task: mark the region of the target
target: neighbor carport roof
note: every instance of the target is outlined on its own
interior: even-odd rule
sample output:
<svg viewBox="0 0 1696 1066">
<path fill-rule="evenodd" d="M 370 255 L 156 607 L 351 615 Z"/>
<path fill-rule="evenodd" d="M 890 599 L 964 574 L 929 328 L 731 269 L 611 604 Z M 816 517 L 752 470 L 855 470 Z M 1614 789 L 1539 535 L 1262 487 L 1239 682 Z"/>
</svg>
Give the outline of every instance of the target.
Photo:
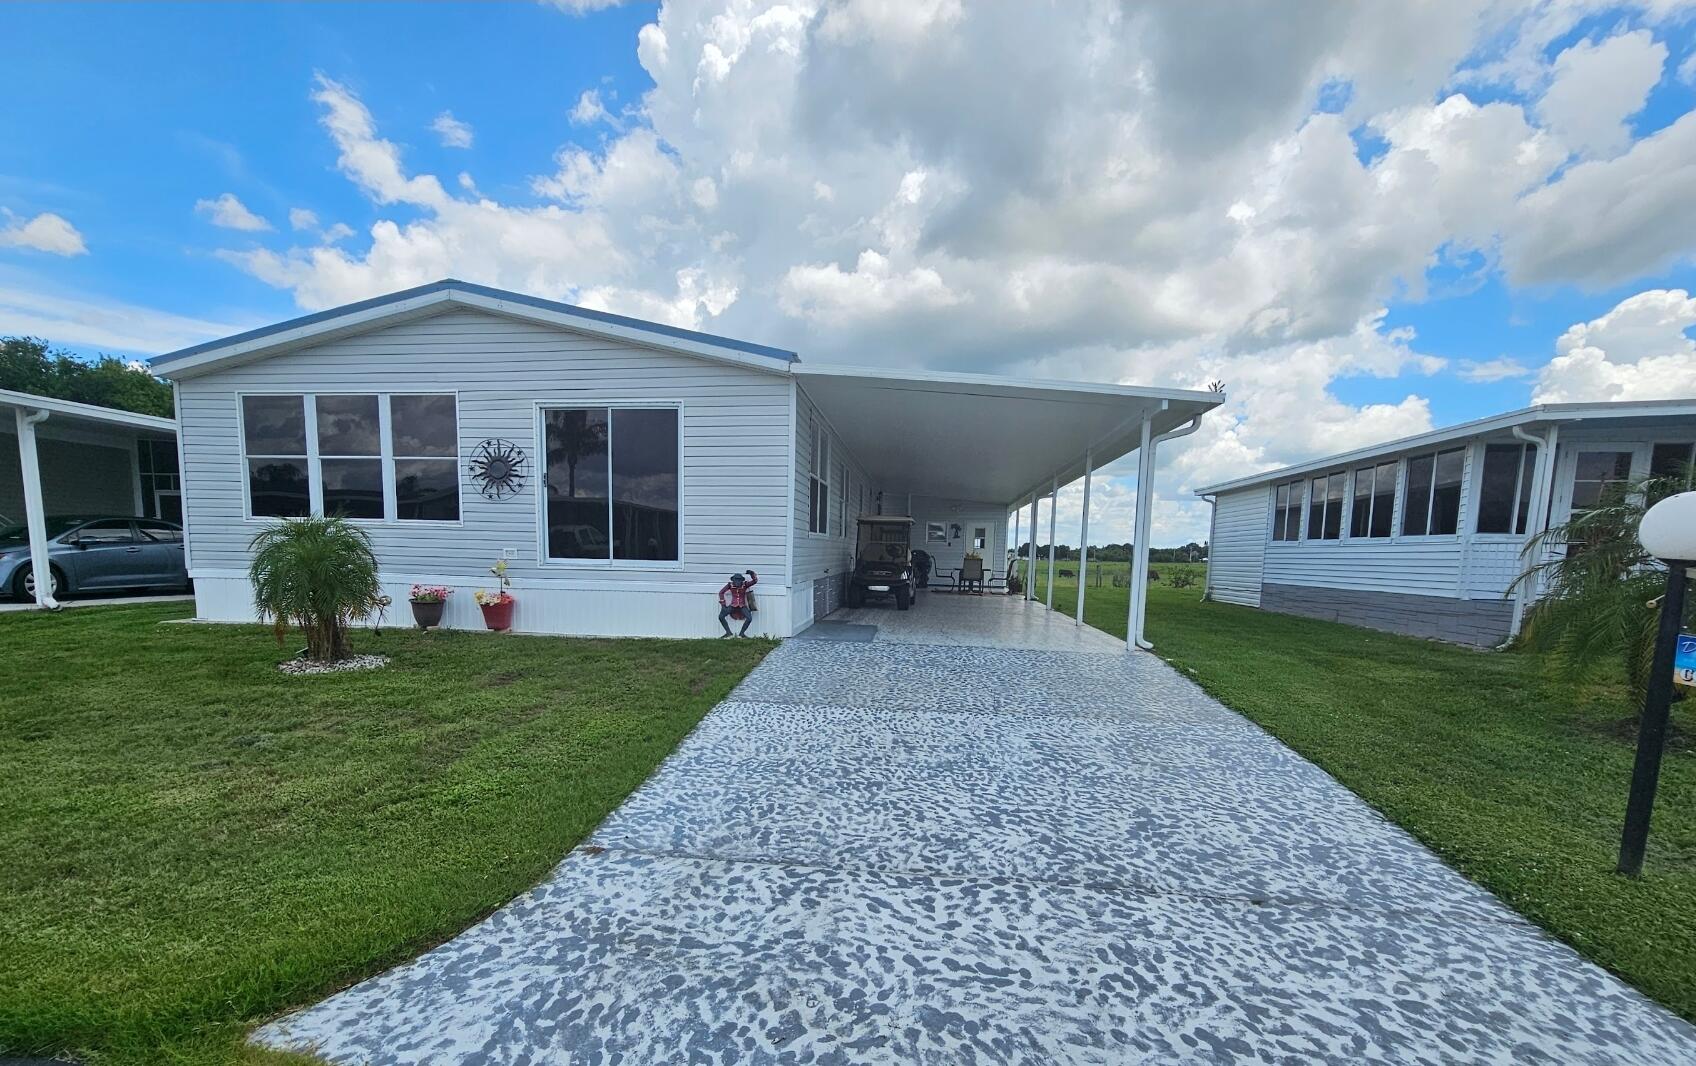
<svg viewBox="0 0 1696 1066">
<path fill-rule="evenodd" d="M 1138 447 L 1142 420 L 1151 418 L 1154 435 L 1175 429 L 1222 403 L 1225 395 L 1213 392 L 796 363 L 790 367 L 805 393 L 874 482 L 885 491 L 1009 504 L 1057 479 L 1062 485 L 1082 476 L 1087 451 L 1097 469 Z"/>
<path fill-rule="evenodd" d="M 46 412 L 61 417 L 175 434 L 177 428 L 175 420 L 111 408 L 8 390 L 0 390 L 0 406 Z M 0 425 L 9 428 L 11 419 L 9 414 Z"/>
</svg>

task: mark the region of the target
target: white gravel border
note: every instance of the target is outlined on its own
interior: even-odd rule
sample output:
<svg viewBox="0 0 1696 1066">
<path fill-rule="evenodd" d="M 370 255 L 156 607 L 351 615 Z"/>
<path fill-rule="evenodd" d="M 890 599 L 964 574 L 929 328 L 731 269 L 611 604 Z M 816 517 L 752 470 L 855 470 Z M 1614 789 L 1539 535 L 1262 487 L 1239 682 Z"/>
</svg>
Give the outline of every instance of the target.
<svg viewBox="0 0 1696 1066">
<path fill-rule="evenodd" d="M 334 662 L 325 662 L 301 658 L 289 660 L 279 664 L 279 670 L 289 675 L 302 676 L 377 669 L 388 665 L 390 660 L 387 656 L 375 655 L 355 655 L 345 660 Z"/>
</svg>

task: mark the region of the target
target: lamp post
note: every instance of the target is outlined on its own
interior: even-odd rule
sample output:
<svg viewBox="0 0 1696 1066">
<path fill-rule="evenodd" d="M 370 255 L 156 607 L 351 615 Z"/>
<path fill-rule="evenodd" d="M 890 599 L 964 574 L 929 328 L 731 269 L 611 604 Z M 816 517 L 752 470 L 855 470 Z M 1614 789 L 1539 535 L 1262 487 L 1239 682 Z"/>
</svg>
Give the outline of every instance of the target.
<svg viewBox="0 0 1696 1066">
<path fill-rule="evenodd" d="M 1674 656 L 1682 623 L 1687 567 L 1696 562 L 1696 492 L 1686 492 L 1664 499 L 1650 508 L 1640 523 L 1639 540 L 1647 552 L 1667 564 L 1668 574 L 1645 703 L 1641 717 L 1637 749 L 1621 843 L 1618 873 L 1636 877 L 1641 873 L 1667 727 L 1673 684 Z"/>
</svg>

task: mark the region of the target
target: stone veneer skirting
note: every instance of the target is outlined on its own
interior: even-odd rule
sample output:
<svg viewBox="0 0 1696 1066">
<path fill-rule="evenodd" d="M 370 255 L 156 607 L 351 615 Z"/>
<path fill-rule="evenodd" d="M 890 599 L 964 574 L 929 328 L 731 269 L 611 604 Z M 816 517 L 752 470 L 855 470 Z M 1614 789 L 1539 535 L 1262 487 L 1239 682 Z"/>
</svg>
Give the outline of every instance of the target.
<svg viewBox="0 0 1696 1066">
<path fill-rule="evenodd" d="M 1367 627 L 1405 635 L 1428 638 L 1481 647 L 1493 647 L 1507 640 L 1511 629 L 1513 605 L 1510 599 L 1494 597 L 1463 600 L 1455 598 L 1267 583 L 1262 588 L 1261 605 L 1263 609 Z"/>
</svg>

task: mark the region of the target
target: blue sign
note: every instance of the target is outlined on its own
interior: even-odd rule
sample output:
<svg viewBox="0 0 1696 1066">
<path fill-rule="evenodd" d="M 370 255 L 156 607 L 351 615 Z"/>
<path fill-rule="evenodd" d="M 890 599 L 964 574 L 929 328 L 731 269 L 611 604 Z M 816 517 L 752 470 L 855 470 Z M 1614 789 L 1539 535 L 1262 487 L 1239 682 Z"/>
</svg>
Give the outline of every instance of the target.
<svg viewBox="0 0 1696 1066">
<path fill-rule="evenodd" d="M 1677 684 L 1696 687 L 1696 635 L 1680 633 L 1677 640 L 1674 664 L 1674 679 Z"/>
</svg>

